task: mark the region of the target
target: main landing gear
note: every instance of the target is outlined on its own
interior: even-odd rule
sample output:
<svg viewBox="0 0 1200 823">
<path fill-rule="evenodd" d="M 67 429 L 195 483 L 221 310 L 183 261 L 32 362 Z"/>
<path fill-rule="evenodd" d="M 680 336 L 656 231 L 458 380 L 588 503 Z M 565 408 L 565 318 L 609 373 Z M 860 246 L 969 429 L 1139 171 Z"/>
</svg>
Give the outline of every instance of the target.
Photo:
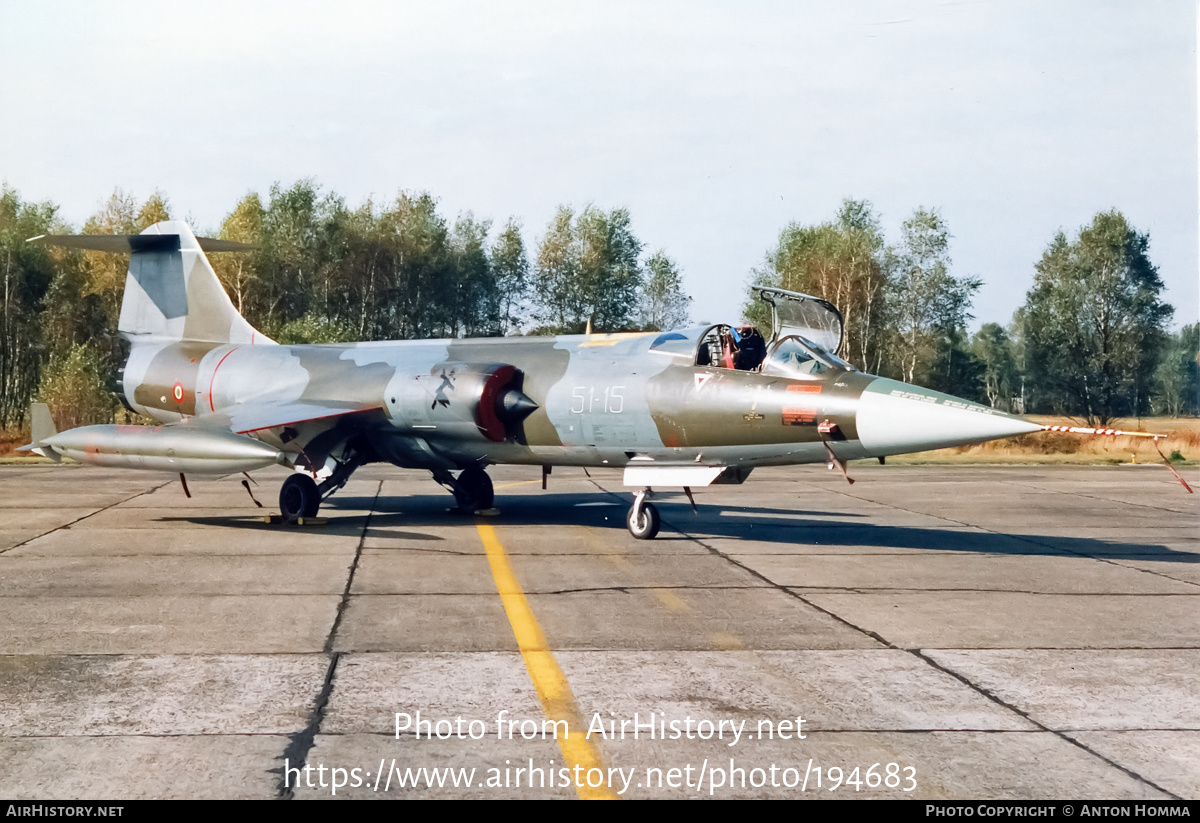
<svg viewBox="0 0 1200 823">
<path fill-rule="evenodd" d="M 285 522 L 296 522 L 300 517 L 311 518 L 316 516 L 321 502 L 321 495 L 317 484 L 309 474 L 294 473 L 285 480 L 281 488 L 279 500 L 281 515 Z"/>
<path fill-rule="evenodd" d="M 454 492 L 459 508 L 471 512 L 493 508 L 494 498 L 494 490 L 492 481 L 485 471 L 479 466 L 471 466 L 461 471 L 456 481 Z"/>
<path fill-rule="evenodd" d="M 627 527 L 634 538 L 645 540 L 652 539 L 658 534 L 661 524 L 661 517 L 657 509 L 648 499 L 652 494 L 651 489 L 647 488 L 638 492 L 632 505 L 627 515 Z"/>
<path fill-rule="evenodd" d="M 452 492 L 460 511 L 468 514 L 492 508 L 494 503 L 494 490 L 492 481 L 483 468 L 477 465 L 472 465 L 462 470 L 455 479 L 448 471 L 442 470 L 434 472 L 434 479 Z"/>
<path fill-rule="evenodd" d="M 330 476 L 318 484 L 310 474 L 301 472 L 294 473 L 284 481 L 280 491 L 279 503 L 281 516 L 285 523 L 293 523 L 302 518 L 312 518 L 316 516 L 323 499 L 331 495 L 344 486 L 353 472 L 364 462 L 353 452 L 350 457 L 337 463 Z"/>
</svg>

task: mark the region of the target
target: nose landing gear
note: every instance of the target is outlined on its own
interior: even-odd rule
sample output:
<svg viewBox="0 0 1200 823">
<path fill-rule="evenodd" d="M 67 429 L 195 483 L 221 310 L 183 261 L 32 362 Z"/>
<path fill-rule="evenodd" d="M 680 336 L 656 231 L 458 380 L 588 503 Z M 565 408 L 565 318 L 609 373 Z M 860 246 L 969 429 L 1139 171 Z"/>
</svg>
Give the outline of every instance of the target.
<svg viewBox="0 0 1200 823">
<path fill-rule="evenodd" d="M 657 509 L 648 499 L 653 494 L 649 487 L 638 492 L 632 505 L 627 515 L 627 527 L 634 538 L 645 540 L 652 539 L 658 534 L 661 524 L 661 517 Z"/>
</svg>

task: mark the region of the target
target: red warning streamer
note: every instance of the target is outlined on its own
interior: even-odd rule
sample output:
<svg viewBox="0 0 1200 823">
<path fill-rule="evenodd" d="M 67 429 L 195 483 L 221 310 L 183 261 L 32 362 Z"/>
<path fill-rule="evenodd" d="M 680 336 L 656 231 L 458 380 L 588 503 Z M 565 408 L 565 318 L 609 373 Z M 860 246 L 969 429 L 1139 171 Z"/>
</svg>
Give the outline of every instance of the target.
<svg viewBox="0 0 1200 823">
<path fill-rule="evenodd" d="M 1112 436 L 1122 436 L 1145 437 L 1152 438 L 1156 440 L 1167 435 L 1143 432 L 1131 432 L 1113 429 L 1092 428 L 1086 427 L 1058 426 L 1044 426 L 1042 430 L 1086 434 Z"/>
<path fill-rule="evenodd" d="M 1158 438 L 1154 438 L 1154 443 L 1155 447 L 1165 464 L 1172 473 L 1179 481 L 1189 493 L 1193 493 L 1192 488 L 1175 468 L 1170 461 L 1162 452 L 1158 445 Z"/>
<path fill-rule="evenodd" d="M 1194 493 L 1191 487 L 1163 453 L 1157 442 L 1166 435 L 1154 433 L 1124 431 L 1120 430 L 1085 427 L 1059 426 L 1044 426 L 1043 430 L 1050 431 L 1107 436 L 1122 436 L 1151 438 L 1158 453 L 1167 467 L 1175 477 L 1189 493 Z"/>
</svg>

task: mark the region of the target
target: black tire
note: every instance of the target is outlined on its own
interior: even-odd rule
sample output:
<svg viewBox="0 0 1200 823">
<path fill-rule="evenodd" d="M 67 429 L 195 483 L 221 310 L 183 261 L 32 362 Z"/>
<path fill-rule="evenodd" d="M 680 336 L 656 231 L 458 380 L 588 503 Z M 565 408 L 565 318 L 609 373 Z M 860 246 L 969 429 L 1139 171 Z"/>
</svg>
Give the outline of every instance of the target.
<svg viewBox="0 0 1200 823">
<path fill-rule="evenodd" d="M 653 539 L 658 534 L 661 524 L 661 517 L 653 503 L 644 503 L 641 508 L 640 518 L 635 521 L 635 507 L 631 507 L 627 515 L 627 527 L 634 538 L 645 540 Z"/>
<path fill-rule="evenodd" d="M 321 496 L 315 481 L 307 474 L 295 473 L 285 480 L 281 488 L 279 500 L 281 515 L 285 522 L 294 522 L 301 517 L 311 518 L 316 516 L 321 502 Z"/>
<path fill-rule="evenodd" d="M 478 466 L 472 466 L 463 470 L 456 480 L 456 489 L 455 494 L 460 510 L 471 512 L 492 508 L 494 501 L 494 490 L 492 481 L 485 471 Z"/>
</svg>

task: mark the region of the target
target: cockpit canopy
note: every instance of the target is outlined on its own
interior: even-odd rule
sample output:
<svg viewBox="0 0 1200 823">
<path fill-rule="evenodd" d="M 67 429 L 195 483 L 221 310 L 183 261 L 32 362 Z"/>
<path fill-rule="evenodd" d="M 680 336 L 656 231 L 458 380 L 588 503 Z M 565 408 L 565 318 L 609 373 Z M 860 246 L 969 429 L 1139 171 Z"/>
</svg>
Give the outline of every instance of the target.
<svg viewBox="0 0 1200 823">
<path fill-rule="evenodd" d="M 837 308 L 830 302 L 813 296 L 779 289 L 755 286 L 751 289 L 772 307 L 773 327 L 771 341 L 775 342 L 792 335 L 799 336 L 815 344 L 825 351 L 836 355 L 840 349 L 843 337 L 843 319 Z"/>
<path fill-rule="evenodd" d="M 753 287 L 760 297 L 772 306 L 773 326 L 769 340 L 754 326 L 711 325 L 664 332 L 651 343 L 649 351 L 656 354 L 672 356 L 690 365 L 758 372 L 796 379 L 810 379 L 832 370 L 852 371 L 853 367 L 835 354 L 842 342 L 842 318 L 835 306 L 820 298 L 773 288 Z"/>
<path fill-rule="evenodd" d="M 690 365 L 758 372 L 796 379 L 805 379 L 824 374 L 832 369 L 844 371 L 854 370 L 852 366 L 812 341 L 800 335 L 790 335 L 770 345 L 756 327 L 718 324 L 661 333 L 649 346 L 650 353 L 671 356 Z"/>
</svg>

